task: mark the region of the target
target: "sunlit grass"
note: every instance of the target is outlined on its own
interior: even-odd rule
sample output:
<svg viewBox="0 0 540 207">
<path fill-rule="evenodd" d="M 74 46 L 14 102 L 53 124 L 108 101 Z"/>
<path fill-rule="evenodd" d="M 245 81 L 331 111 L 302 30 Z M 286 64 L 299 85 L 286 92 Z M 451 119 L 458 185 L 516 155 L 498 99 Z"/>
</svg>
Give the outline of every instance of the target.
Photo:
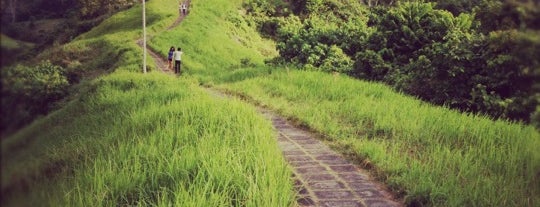
<svg viewBox="0 0 540 207">
<path fill-rule="evenodd" d="M 248 21 L 243 18 L 242 13 L 240 9 L 242 1 L 238 0 L 231 1 L 213 0 L 207 0 L 203 1 L 192 1 L 190 13 L 178 27 L 171 30 L 161 33 L 150 40 L 149 45 L 161 53 L 165 58 L 168 50 L 171 46 L 177 47 L 181 47 L 184 53 L 182 58 L 185 66 L 185 72 L 190 75 L 197 77 L 203 83 L 208 84 L 222 76 L 228 76 L 228 73 L 238 69 L 241 65 L 241 59 L 249 60 L 250 63 L 261 65 L 264 59 L 277 55 L 274 45 L 271 41 L 262 39 L 253 28 L 248 25 Z"/>
<path fill-rule="evenodd" d="M 3 170 L 3 179 L 12 182 L 1 182 L 15 192 L 23 191 L 22 186 L 32 186 L 28 193 L 16 195 L 11 204 L 18 203 L 27 206 L 38 205 L 44 202 L 52 206 L 109 206 L 113 205 L 212 206 L 290 206 L 293 196 L 290 172 L 280 154 L 270 123 L 258 115 L 254 109 L 239 101 L 217 100 L 189 81 L 176 79 L 159 74 L 144 76 L 131 73 L 116 73 L 96 82 L 92 87 L 91 93 L 62 110 L 42 120 L 3 143 L 3 155 L 10 154 L 12 158 L 28 156 L 32 159 L 14 160 L 3 156 L 3 164 L 11 167 Z M 15 147 L 24 139 L 28 140 L 29 146 L 22 150 Z M 31 141 L 29 137 L 37 134 L 40 139 Z M 51 123 L 63 123 L 58 126 Z"/>
<path fill-rule="evenodd" d="M 65 206 L 155 205 L 160 206 L 290 206 L 294 200 L 288 171 L 275 144 L 269 123 L 258 116 L 252 107 L 238 101 L 216 100 L 197 87 L 198 84 L 215 85 L 269 107 L 297 122 L 320 132 L 332 145 L 351 156 L 404 197 L 406 204 L 445 206 L 538 206 L 540 202 L 540 155 L 537 149 L 540 144 L 539 134 L 531 127 L 503 121 L 494 121 L 482 116 L 465 114 L 430 105 L 395 92 L 386 86 L 352 79 L 343 76 L 262 66 L 263 60 L 277 55 L 271 42 L 261 39 L 241 16 L 240 6 L 243 1 L 193 1 L 191 13 L 177 29 L 161 32 L 177 18 L 176 1 L 149 1 L 150 34 L 154 37 L 148 42 L 164 56 L 169 46 L 182 47 L 184 51 L 185 75 L 175 78 L 155 73 L 140 75 L 142 51 L 134 42 L 142 34 L 139 25 L 140 6 L 116 15 L 64 48 L 74 54 L 98 48 L 104 52 L 94 67 L 110 68 L 116 72 L 86 87 L 80 97 L 65 108 L 39 120 L 18 134 L 2 141 L 2 192 L 10 198 L 8 204 Z M 241 59 L 248 59 L 254 66 L 241 66 Z M 155 66 L 149 58 L 151 68 Z"/>
<path fill-rule="evenodd" d="M 253 107 L 236 100 L 223 100 L 212 97 L 198 87 L 198 82 L 192 78 L 177 78 L 158 73 L 141 74 L 142 50 L 135 43 L 142 33 L 138 23 L 141 10 L 138 6 L 113 16 L 89 32 L 80 36 L 73 42 L 62 47 L 60 51 L 48 51 L 41 55 L 47 57 L 74 58 L 81 61 L 83 70 L 108 70 L 112 73 L 97 80 L 86 82 L 81 88 L 78 97 L 63 108 L 40 119 L 11 137 L 2 140 L 2 206 L 124 206 L 128 205 L 149 206 L 293 206 L 294 195 L 290 173 L 277 147 L 274 133 L 269 122 L 257 114 Z M 148 1 L 149 35 L 156 35 L 175 20 L 176 10 L 175 1 L 170 0 L 165 2 Z M 155 71 L 155 65 L 149 57 L 149 67 Z"/>
<path fill-rule="evenodd" d="M 534 206 L 540 204 L 540 181 L 538 177 L 540 170 L 540 135 L 533 127 L 501 121 L 495 121 L 483 116 L 464 114 L 441 107 L 436 107 L 395 92 L 388 87 L 381 84 L 365 82 L 346 77 L 316 72 L 276 70 L 270 75 L 222 85 L 224 89 L 247 96 L 254 101 L 275 109 L 283 114 L 324 134 L 333 145 L 348 153 L 352 153 L 359 162 L 369 168 L 374 167 L 373 172 L 397 192 L 401 192 L 408 204 L 421 203 L 439 206 Z"/>
</svg>

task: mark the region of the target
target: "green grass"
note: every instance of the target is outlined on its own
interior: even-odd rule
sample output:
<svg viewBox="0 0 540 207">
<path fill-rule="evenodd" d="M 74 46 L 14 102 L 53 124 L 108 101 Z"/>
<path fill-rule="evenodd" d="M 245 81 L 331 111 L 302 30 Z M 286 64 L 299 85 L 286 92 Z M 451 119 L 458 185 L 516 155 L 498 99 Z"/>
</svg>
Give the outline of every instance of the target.
<svg viewBox="0 0 540 207">
<path fill-rule="evenodd" d="M 127 205 L 148 206 L 292 206 L 295 194 L 292 189 L 291 173 L 279 151 L 270 122 L 259 116 L 252 106 L 236 100 L 223 100 L 211 96 L 197 86 L 199 81 L 188 77 L 179 79 L 155 72 L 144 75 L 140 73 L 142 59 L 141 50 L 134 42 L 141 34 L 138 17 L 141 11 L 139 6 L 115 15 L 89 32 L 78 37 L 75 42 L 49 50 L 39 56 L 44 59 L 51 58 L 70 61 L 70 66 L 92 71 L 107 70 L 112 74 L 84 83 L 77 97 L 60 110 L 52 113 L 2 141 L 2 206 L 123 206 Z M 155 35 L 173 22 L 176 14 L 175 1 L 148 1 L 149 35 Z M 155 69 L 155 64 L 149 59 L 150 68 Z"/>
<path fill-rule="evenodd" d="M 270 56 L 276 56 L 277 52 L 273 42 L 261 38 L 253 28 L 248 25 L 248 21 L 242 16 L 241 4 L 241 0 L 224 1 L 220 0 L 207 0 L 203 1 L 192 1 L 190 13 L 178 27 L 160 34 L 156 36 L 149 41 L 150 46 L 160 52 L 165 58 L 170 46 L 181 47 L 184 53 L 183 57 L 184 71 L 188 74 L 197 78 L 202 82 L 206 84 L 211 84 L 214 80 L 219 80 L 221 76 L 230 76 L 229 73 L 241 68 L 241 60 L 246 59 L 255 64 L 262 64 L 264 59 Z"/>
<path fill-rule="evenodd" d="M 8 204 L 28 206 L 47 204 L 51 206 L 109 206 L 113 205 L 208 206 L 289 206 L 293 196 L 289 170 L 280 154 L 270 124 L 256 113 L 254 109 L 239 101 L 217 100 L 188 80 L 179 80 L 156 73 L 145 76 L 126 72 L 118 72 L 98 81 L 90 87 L 89 94 L 5 141 L 2 146 L 2 164 L 11 167 L 3 169 L 3 190 L 8 189 L 15 194 Z M 24 186 L 30 187 L 29 194 L 23 194 Z"/>
<path fill-rule="evenodd" d="M 461 206 L 536 206 L 540 204 L 540 153 L 538 149 L 540 142 L 540 135 L 533 127 L 501 121 L 494 121 L 482 116 L 459 113 L 442 107 L 436 107 L 395 92 L 388 87 L 380 84 L 361 81 L 342 76 L 316 72 L 275 70 L 272 74 L 242 81 L 223 84 L 219 87 L 248 98 L 257 103 L 269 106 L 284 115 L 323 134 L 333 146 L 350 155 L 366 168 L 371 168 L 378 178 L 384 181 L 396 192 L 401 193 L 408 205 Z"/>
<path fill-rule="evenodd" d="M 229 20 L 241 24 L 249 22 L 237 16 L 239 2 L 235 1 L 236 7 L 222 1 L 196 1 L 191 14 L 182 24 L 181 28 L 163 34 L 151 41 L 154 48 L 168 48 L 171 40 L 179 40 L 181 46 L 186 49 L 186 63 L 189 74 L 197 78 L 202 84 L 213 85 L 274 109 L 288 117 L 323 134 L 334 147 L 350 155 L 361 164 L 368 168 L 411 205 L 458 206 L 535 206 L 540 204 L 540 177 L 540 154 L 536 149 L 540 144 L 540 136 L 532 127 L 503 121 L 494 121 L 482 116 L 459 113 L 442 107 L 436 107 L 395 92 L 386 86 L 323 73 L 309 72 L 262 66 L 262 59 L 274 57 L 275 53 L 265 53 L 260 51 L 271 51 L 272 45 L 266 41 L 254 38 L 247 42 L 248 47 L 238 43 L 231 33 L 245 27 L 227 27 Z M 241 67 L 238 63 L 241 58 L 251 59 L 257 66 Z M 248 28 L 243 34 L 254 35 Z"/>
<path fill-rule="evenodd" d="M 133 41 L 141 36 L 137 15 L 141 12 L 139 6 L 120 13 L 58 51 L 51 51 L 42 57 L 59 57 L 80 62 L 83 70 L 110 70 L 115 72 L 86 86 L 78 99 L 69 103 L 65 108 L 39 120 L 17 134 L 2 141 L 2 202 L 8 206 L 33 206 L 37 205 L 68 206 L 154 205 L 164 206 L 289 206 L 293 204 L 294 196 L 289 172 L 276 146 L 270 123 L 259 116 L 251 106 L 236 100 L 230 101 L 212 98 L 196 85 L 205 84 L 238 94 L 256 103 L 267 106 L 297 122 L 321 133 L 331 145 L 346 153 L 385 182 L 410 205 L 457 206 L 540 206 L 540 154 L 537 149 L 540 144 L 540 134 L 531 127 L 458 112 L 434 106 L 395 92 L 385 85 L 356 80 L 339 75 L 274 68 L 262 65 L 263 59 L 276 56 L 273 43 L 260 38 L 242 16 L 241 0 L 227 1 L 213 0 L 193 1 L 191 13 L 177 29 L 161 32 L 176 19 L 175 1 L 149 1 L 150 35 L 155 36 L 148 43 L 164 56 L 170 45 L 184 49 L 185 77 L 175 78 L 156 73 L 140 74 L 141 50 Z M 242 58 L 256 64 L 247 68 L 241 65 Z M 103 54 L 97 58 L 85 58 L 95 53 Z M 150 59 L 150 68 L 156 67 Z"/>
</svg>

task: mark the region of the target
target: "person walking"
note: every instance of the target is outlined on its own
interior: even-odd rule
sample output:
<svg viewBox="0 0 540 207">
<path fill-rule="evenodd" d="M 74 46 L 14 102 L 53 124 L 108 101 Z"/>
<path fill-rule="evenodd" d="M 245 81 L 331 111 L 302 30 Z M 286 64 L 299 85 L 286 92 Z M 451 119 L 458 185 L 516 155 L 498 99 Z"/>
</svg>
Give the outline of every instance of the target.
<svg viewBox="0 0 540 207">
<path fill-rule="evenodd" d="M 173 65 L 172 63 L 173 59 L 173 55 L 175 51 L 175 48 L 172 46 L 171 46 L 169 51 L 168 54 L 168 69 L 172 69 Z"/>
<path fill-rule="evenodd" d="M 181 6 L 181 11 L 184 16 L 186 15 L 187 11 L 187 6 L 185 1 L 184 1 Z"/>
<path fill-rule="evenodd" d="M 175 66 L 174 64 L 175 70 L 175 74 L 180 74 L 181 66 L 181 57 L 183 53 L 180 47 L 178 47 L 176 51 L 173 53 L 173 57 L 175 61 Z"/>
</svg>

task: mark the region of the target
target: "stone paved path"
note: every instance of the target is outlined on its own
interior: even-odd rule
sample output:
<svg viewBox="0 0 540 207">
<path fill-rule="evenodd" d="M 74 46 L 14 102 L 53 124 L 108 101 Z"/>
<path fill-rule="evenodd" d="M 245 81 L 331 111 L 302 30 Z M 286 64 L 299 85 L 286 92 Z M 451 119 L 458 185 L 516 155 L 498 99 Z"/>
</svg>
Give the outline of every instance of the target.
<svg viewBox="0 0 540 207">
<path fill-rule="evenodd" d="M 297 200 L 299 206 L 357 207 L 386 207 L 403 206 L 391 198 L 391 195 L 370 178 L 368 174 L 354 165 L 332 150 L 322 142 L 314 138 L 314 135 L 304 130 L 295 127 L 282 118 L 265 109 L 260 109 L 261 113 L 271 120 L 279 135 L 278 140 L 279 145 L 286 159 L 290 164 L 294 170 L 295 187 L 298 191 L 298 196 Z"/>
</svg>

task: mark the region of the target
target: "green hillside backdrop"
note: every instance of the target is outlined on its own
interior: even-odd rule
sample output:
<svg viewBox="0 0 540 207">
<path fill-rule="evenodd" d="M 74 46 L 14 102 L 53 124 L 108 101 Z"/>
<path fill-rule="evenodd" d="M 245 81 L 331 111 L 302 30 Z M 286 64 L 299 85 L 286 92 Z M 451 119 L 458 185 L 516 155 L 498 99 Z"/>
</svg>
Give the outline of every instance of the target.
<svg viewBox="0 0 540 207">
<path fill-rule="evenodd" d="M 96 1 L 57 2 L 73 10 L 62 16 L 44 11 L 31 17 L 22 14 L 10 20 L 9 1 L 2 1 L 2 27 L 9 25 L 9 30 L 2 29 L 2 92 L 1 205 L 9 206 L 296 206 L 291 172 L 278 148 L 271 123 L 258 114 L 254 105 L 266 107 L 321 135 L 329 145 L 369 171 L 408 206 L 540 206 L 540 135 L 537 128 L 540 115 L 540 67 L 539 4 L 532 1 L 491 0 L 423 2 L 412 1 L 270 0 L 192 0 L 189 14 L 178 26 L 168 30 L 178 17 L 177 0 L 151 0 L 146 2 L 148 45 L 165 58 L 169 46 L 182 47 L 184 73 L 180 76 L 167 75 L 148 57 L 149 73 L 142 74 L 142 49 L 135 43 L 142 35 L 142 5 L 136 2 L 119 0 L 117 5 Z M 34 41 L 38 34 L 13 35 L 32 27 L 43 28 L 44 35 L 52 35 L 51 41 Z M 222 99 L 206 92 L 207 87 L 241 97 L 237 99 Z M 53 28 L 57 21 L 71 21 L 78 29 Z M 45 2 L 35 0 L 18 6 L 29 11 Z M 10 54 L 8 61 L 4 61 L 5 53 Z"/>
</svg>

